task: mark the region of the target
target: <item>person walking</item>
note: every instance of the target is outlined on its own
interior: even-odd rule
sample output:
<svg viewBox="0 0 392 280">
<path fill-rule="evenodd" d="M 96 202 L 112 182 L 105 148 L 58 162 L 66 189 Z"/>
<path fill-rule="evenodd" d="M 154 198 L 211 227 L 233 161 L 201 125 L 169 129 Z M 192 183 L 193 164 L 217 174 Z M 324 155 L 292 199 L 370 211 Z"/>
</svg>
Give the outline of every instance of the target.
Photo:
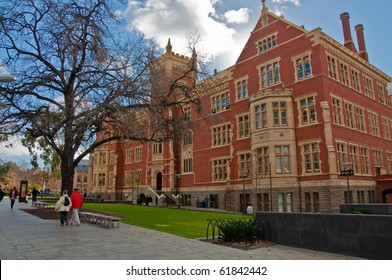
<svg viewBox="0 0 392 280">
<path fill-rule="evenodd" d="M 71 195 L 72 211 L 72 213 L 71 224 L 75 224 L 76 226 L 80 226 L 80 222 L 79 213 L 80 210 L 83 206 L 83 197 L 80 192 L 78 188 L 74 188 L 74 190 Z"/>
<path fill-rule="evenodd" d="M 3 200 L 4 196 L 4 192 L 1 187 L 0 185 L 0 202 Z"/>
<path fill-rule="evenodd" d="M 32 204 L 37 201 L 37 196 L 41 193 L 34 187 L 32 191 Z"/>
<path fill-rule="evenodd" d="M 67 219 L 68 213 L 71 207 L 72 207 L 72 203 L 68 195 L 68 191 L 64 189 L 63 194 L 56 203 L 55 206 L 55 210 L 56 212 L 60 212 L 60 222 L 61 226 L 64 226 L 64 224 L 68 225 L 68 221 Z"/>
<path fill-rule="evenodd" d="M 9 197 L 11 201 L 11 208 L 12 210 L 15 203 L 15 201 L 18 195 L 18 191 L 17 191 L 16 187 L 13 187 L 9 193 Z"/>
</svg>

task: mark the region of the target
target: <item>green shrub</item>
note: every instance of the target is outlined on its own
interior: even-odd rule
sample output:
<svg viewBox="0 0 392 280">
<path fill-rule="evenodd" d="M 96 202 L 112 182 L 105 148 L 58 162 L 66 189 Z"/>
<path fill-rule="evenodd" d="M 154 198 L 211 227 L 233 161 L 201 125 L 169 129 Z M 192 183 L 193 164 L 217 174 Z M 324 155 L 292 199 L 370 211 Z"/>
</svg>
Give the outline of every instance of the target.
<svg viewBox="0 0 392 280">
<path fill-rule="evenodd" d="M 257 238 L 258 234 L 258 230 L 256 222 L 254 218 L 245 218 L 241 219 L 226 219 L 219 221 L 218 225 L 219 233 L 219 237 L 225 242 L 237 242 L 254 243 Z"/>
</svg>

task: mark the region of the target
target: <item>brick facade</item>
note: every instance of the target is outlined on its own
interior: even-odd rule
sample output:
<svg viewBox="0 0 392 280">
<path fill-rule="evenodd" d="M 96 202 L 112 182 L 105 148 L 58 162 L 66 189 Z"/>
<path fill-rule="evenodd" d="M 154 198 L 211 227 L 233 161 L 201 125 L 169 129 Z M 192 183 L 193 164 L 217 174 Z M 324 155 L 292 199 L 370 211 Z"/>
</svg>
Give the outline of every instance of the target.
<svg viewBox="0 0 392 280">
<path fill-rule="evenodd" d="M 351 37 L 349 17 L 345 12 L 341 17 L 346 41 L 343 45 L 327 35 L 319 28 L 308 31 L 272 13 L 264 6 L 260 17 L 235 65 L 212 76 L 214 82 L 201 101 L 205 109 L 211 112 L 209 119 L 202 118 L 190 107 L 189 114 L 194 123 L 189 139 L 180 143 L 169 141 L 162 143 L 113 142 L 98 149 L 90 155 L 89 173 L 93 192 L 105 193 L 109 200 L 124 200 L 136 202 L 136 197 L 153 197 L 157 204 L 163 205 L 171 202 L 195 206 L 207 197 L 210 206 L 241 213 L 250 202 L 258 211 L 307 212 L 324 212 L 337 211 L 342 203 L 370 203 L 385 202 L 377 187 L 381 181 L 377 180 L 377 175 L 392 174 L 392 97 L 387 94 L 387 85 L 392 79 L 368 62 L 362 26 L 356 26 L 360 49 L 357 53 Z M 170 41 L 162 59 L 176 63 L 188 63 L 189 58 L 172 53 Z M 382 181 L 384 195 L 392 192 L 392 175 Z M 353 169 L 354 176 L 340 176 L 343 169 Z"/>
</svg>

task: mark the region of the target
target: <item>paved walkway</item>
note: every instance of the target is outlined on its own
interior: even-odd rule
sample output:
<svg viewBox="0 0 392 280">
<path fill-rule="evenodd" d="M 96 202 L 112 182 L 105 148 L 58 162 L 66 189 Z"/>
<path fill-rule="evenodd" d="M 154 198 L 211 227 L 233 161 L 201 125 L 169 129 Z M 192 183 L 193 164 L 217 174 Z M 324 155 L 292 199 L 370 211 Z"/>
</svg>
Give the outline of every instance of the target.
<svg viewBox="0 0 392 280">
<path fill-rule="evenodd" d="M 86 223 L 82 223 L 80 227 L 72 226 L 60 226 L 60 222 L 56 220 L 44 220 L 20 210 L 33 207 L 29 204 L 16 202 L 13 210 L 10 209 L 10 202 L 8 198 L 4 198 L 0 205 L 0 260 L 7 260 L 249 260 L 339 260 L 356 258 L 341 255 L 277 245 L 270 247 L 246 251 L 207 243 L 199 240 L 185 238 L 165 233 L 120 223 L 120 228 L 109 229 Z"/>
</svg>

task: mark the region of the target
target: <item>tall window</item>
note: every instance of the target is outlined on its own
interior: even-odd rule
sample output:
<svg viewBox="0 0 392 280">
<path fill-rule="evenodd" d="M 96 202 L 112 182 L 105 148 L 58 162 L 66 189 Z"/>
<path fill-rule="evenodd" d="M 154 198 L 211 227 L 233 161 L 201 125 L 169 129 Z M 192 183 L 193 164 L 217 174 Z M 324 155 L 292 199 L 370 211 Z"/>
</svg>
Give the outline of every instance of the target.
<svg viewBox="0 0 392 280">
<path fill-rule="evenodd" d="M 134 172 L 132 171 L 126 171 L 124 174 L 124 182 L 125 186 L 134 186 Z"/>
<path fill-rule="evenodd" d="M 293 202 L 292 193 L 278 193 L 278 211 L 281 212 L 293 212 Z"/>
<path fill-rule="evenodd" d="M 134 171 L 135 186 L 136 185 L 140 185 L 141 183 L 142 175 L 141 177 L 142 173 L 142 170 L 138 169 Z"/>
<path fill-rule="evenodd" d="M 271 49 L 276 47 L 277 45 L 277 38 L 275 34 L 272 35 L 267 37 L 262 39 L 262 40 L 258 42 L 258 47 L 259 53 L 262 53 L 267 51 Z"/>
<path fill-rule="evenodd" d="M 379 84 L 377 84 L 377 88 L 379 99 L 379 100 L 381 103 L 385 103 L 385 89 L 383 85 Z"/>
<path fill-rule="evenodd" d="M 320 210 L 320 201 L 319 194 L 318 192 L 314 192 L 313 195 L 313 208 L 315 213 L 318 213 Z"/>
<path fill-rule="evenodd" d="M 354 105 L 350 103 L 345 102 L 345 107 L 346 119 L 346 123 L 347 127 L 355 129 L 356 128 L 355 119 Z"/>
<path fill-rule="evenodd" d="M 213 160 L 213 180 L 216 181 L 223 181 L 227 180 L 227 168 L 229 161 L 229 159 L 216 159 L 218 160 Z"/>
<path fill-rule="evenodd" d="M 370 168 L 369 153 L 368 148 L 364 147 L 361 147 L 360 150 L 361 156 L 362 170 L 363 174 L 370 174 Z"/>
<path fill-rule="evenodd" d="M 310 77 L 312 73 L 311 71 L 310 56 L 311 55 L 306 55 L 302 57 L 295 60 L 296 67 L 296 70 L 297 80 L 302 80 L 302 79 Z"/>
<path fill-rule="evenodd" d="M 372 112 L 368 112 L 369 124 L 369 132 L 371 135 L 378 136 L 380 135 L 379 130 L 378 116 L 377 114 Z"/>
<path fill-rule="evenodd" d="M 370 78 L 366 76 L 364 76 L 364 91 L 365 95 L 369 97 L 374 99 L 374 93 L 373 84 L 373 80 Z"/>
<path fill-rule="evenodd" d="M 391 174 L 392 172 L 392 152 L 387 152 L 387 168 L 388 174 Z"/>
<path fill-rule="evenodd" d="M 237 100 L 240 100 L 248 97 L 248 88 L 247 81 L 248 80 L 244 79 L 239 81 L 236 83 L 237 96 Z"/>
<path fill-rule="evenodd" d="M 346 144 L 341 142 L 337 142 L 337 152 L 338 156 L 339 164 L 345 163 L 349 162 L 348 161 L 347 153 Z"/>
<path fill-rule="evenodd" d="M 132 163 L 132 157 L 133 153 L 131 152 L 133 152 L 131 148 L 129 150 L 128 148 L 125 152 L 126 154 L 126 158 L 125 163 L 127 164 Z"/>
<path fill-rule="evenodd" d="M 263 211 L 268 211 L 272 210 L 270 208 L 270 203 L 269 194 L 267 193 L 263 193 L 262 195 Z"/>
<path fill-rule="evenodd" d="M 357 91 L 359 92 L 361 91 L 360 88 L 360 84 L 359 75 L 358 71 L 357 71 L 353 69 L 351 71 L 351 80 L 352 88 Z"/>
<path fill-rule="evenodd" d="M 264 102 L 264 104 L 262 104 L 255 106 L 255 111 L 256 125 L 256 129 L 266 128 L 267 126 L 267 106 Z"/>
<path fill-rule="evenodd" d="M 212 112 L 215 113 L 226 110 L 230 108 L 230 96 L 229 92 L 226 92 L 221 94 L 213 96 L 211 99 L 212 108 Z"/>
<path fill-rule="evenodd" d="M 340 73 L 341 81 L 344 85 L 349 86 L 350 86 L 349 73 L 349 69 L 347 65 L 342 63 L 340 63 Z"/>
<path fill-rule="evenodd" d="M 139 147 L 135 147 L 135 154 L 134 158 L 135 162 L 139 162 L 142 161 L 142 146 L 137 146 Z"/>
<path fill-rule="evenodd" d="M 361 204 L 365 203 L 365 195 L 364 191 L 357 191 L 357 201 L 360 205 Z"/>
<path fill-rule="evenodd" d="M 249 177 L 252 175 L 251 172 L 251 154 L 249 153 L 245 153 L 243 154 L 239 154 L 239 172 L 240 176 L 244 175 L 243 172 L 245 172 L 246 176 Z"/>
<path fill-rule="evenodd" d="M 115 181 L 115 176 L 113 172 L 111 172 L 109 173 L 108 186 L 113 187 L 115 187 L 116 179 Z"/>
<path fill-rule="evenodd" d="M 116 155 L 115 157 L 115 152 L 113 151 L 111 151 L 109 157 L 109 159 L 110 165 L 114 165 L 115 163 Z"/>
<path fill-rule="evenodd" d="M 391 129 L 390 120 L 388 118 L 384 117 L 382 117 L 383 128 L 384 138 L 387 139 L 391 139 L 391 131 L 390 127 Z"/>
<path fill-rule="evenodd" d="M 267 65 L 260 68 L 261 86 L 263 88 L 269 87 L 276 84 L 280 83 L 280 77 L 279 62 L 274 62 L 272 63 Z"/>
<path fill-rule="evenodd" d="M 185 106 L 183 108 L 183 115 L 186 120 L 190 120 L 191 118 L 191 106 L 189 105 Z"/>
<path fill-rule="evenodd" d="M 300 105 L 301 117 L 302 125 L 313 123 L 316 121 L 316 117 L 315 102 L 314 97 L 307 97 L 309 98 L 301 99 L 300 101 Z"/>
<path fill-rule="evenodd" d="M 339 79 L 337 78 L 336 63 L 336 59 L 328 55 L 327 57 L 328 69 L 328 73 L 329 77 L 335 80 Z"/>
<path fill-rule="evenodd" d="M 332 97 L 333 113 L 334 119 L 334 123 L 339 125 L 343 125 L 343 118 L 342 103 L 341 99 L 340 99 L 336 97 Z"/>
<path fill-rule="evenodd" d="M 272 103 L 273 111 L 274 126 L 287 126 L 287 106 L 286 102 L 274 102 Z"/>
<path fill-rule="evenodd" d="M 277 174 L 288 174 L 291 172 L 290 167 L 290 157 L 289 146 L 275 146 L 275 170 Z"/>
<path fill-rule="evenodd" d="M 354 173 L 357 174 L 361 173 L 361 169 L 359 157 L 359 149 L 357 145 L 350 145 L 349 148 L 350 156 Z"/>
<path fill-rule="evenodd" d="M 305 195 L 305 212 L 311 212 L 318 213 L 320 210 L 320 202 L 319 193 L 317 192 L 306 192 Z"/>
<path fill-rule="evenodd" d="M 191 158 L 187 158 L 183 159 L 183 172 L 185 173 L 189 173 L 193 171 L 193 159 Z"/>
<path fill-rule="evenodd" d="M 104 173 L 98 173 L 98 186 L 106 186 L 106 174 Z"/>
<path fill-rule="evenodd" d="M 262 26 L 265 27 L 268 25 L 268 18 L 267 14 L 263 14 L 265 15 L 262 15 Z"/>
<path fill-rule="evenodd" d="M 376 168 L 382 168 L 383 166 L 383 152 L 380 150 L 375 150 L 374 148 L 373 152 L 374 162 Z"/>
<path fill-rule="evenodd" d="M 238 138 L 242 138 L 249 137 L 250 133 L 249 126 L 249 115 L 241 115 L 243 116 L 239 116 L 237 120 L 238 124 L 237 126 L 238 128 Z"/>
<path fill-rule="evenodd" d="M 364 109 L 360 107 L 356 107 L 355 110 L 356 110 L 357 128 L 359 131 L 366 132 L 365 116 Z"/>
<path fill-rule="evenodd" d="M 98 154 L 98 158 L 97 156 L 96 158 L 98 162 L 96 163 L 99 165 L 105 165 L 107 162 L 107 152 L 99 152 Z"/>
<path fill-rule="evenodd" d="M 215 127 L 212 128 L 212 143 L 213 147 L 225 145 L 229 144 L 231 140 L 231 125 L 229 124 L 225 124 L 227 125 L 223 125 Z"/>
<path fill-rule="evenodd" d="M 368 197 L 369 203 L 374 203 L 376 202 L 376 198 L 375 191 L 368 191 Z"/>
<path fill-rule="evenodd" d="M 154 143 L 153 146 L 153 155 L 162 155 L 163 153 L 163 142 L 156 142 L 158 143 Z"/>
<path fill-rule="evenodd" d="M 189 130 L 185 131 L 185 132 L 183 136 L 183 147 L 187 147 L 191 145 L 192 145 L 193 141 L 193 136 L 192 131 Z"/>
<path fill-rule="evenodd" d="M 269 148 L 267 147 L 261 147 L 256 150 L 257 164 L 257 175 L 260 176 L 265 176 L 270 173 L 269 162 Z"/>
<path fill-rule="evenodd" d="M 320 171 L 320 160 L 319 147 L 318 143 L 311 143 L 307 144 L 303 144 L 303 150 L 305 161 L 305 169 L 307 173 L 321 172 Z"/>
</svg>

